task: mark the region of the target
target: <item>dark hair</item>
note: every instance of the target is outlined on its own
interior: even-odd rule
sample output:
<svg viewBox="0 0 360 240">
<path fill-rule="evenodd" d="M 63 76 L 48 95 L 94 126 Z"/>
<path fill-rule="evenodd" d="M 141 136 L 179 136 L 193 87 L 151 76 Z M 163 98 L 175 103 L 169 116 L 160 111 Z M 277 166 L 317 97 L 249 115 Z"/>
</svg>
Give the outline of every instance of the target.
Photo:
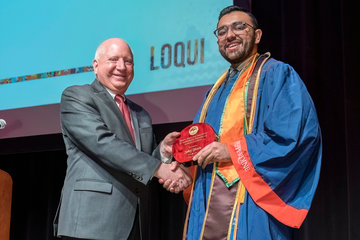
<svg viewBox="0 0 360 240">
<path fill-rule="evenodd" d="M 248 9 L 240 7 L 235 5 L 231 5 L 231 6 L 226 7 L 222 10 L 221 11 L 218 18 L 218 21 L 225 15 L 235 11 L 238 11 L 246 13 L 251 19 L 254 29 L 258 29 L 258 22 L 256 18 Z"/>
</svg>

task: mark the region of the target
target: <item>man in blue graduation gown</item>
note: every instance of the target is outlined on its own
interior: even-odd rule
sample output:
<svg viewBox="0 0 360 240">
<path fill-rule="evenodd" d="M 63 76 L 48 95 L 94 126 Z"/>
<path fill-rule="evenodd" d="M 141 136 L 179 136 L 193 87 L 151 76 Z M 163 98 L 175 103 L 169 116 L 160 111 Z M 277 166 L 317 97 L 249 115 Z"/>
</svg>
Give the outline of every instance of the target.
<svg viewBox="0 0 360 240">
<path fill-rule="evenodd" d="M 193 160 L 198 162 L 198 166 L 193 168 L 194 183 L 190 191 L 188 202 L 189 204 L 183 239 L 195 240 L 200 239 L 291 239 L 295 228 L 299 228 L 306 217 L 316 190 L 320 173 L 322 146 L 320 129 L 314 104 L 303 82 L 291 66 L 271 58 L 269 53 L 260 55 L 256 52 L 262 33 L 258 26 L 256 18 L 246 10 L 233 5 L 221 11 L 215 33 L 220 53 L 231 65 L 208 92 L 194 122 L 204 122 L 210 124 L 218 135 L 219 141 L 211 143 L 194 156 Z"/>
</svg>

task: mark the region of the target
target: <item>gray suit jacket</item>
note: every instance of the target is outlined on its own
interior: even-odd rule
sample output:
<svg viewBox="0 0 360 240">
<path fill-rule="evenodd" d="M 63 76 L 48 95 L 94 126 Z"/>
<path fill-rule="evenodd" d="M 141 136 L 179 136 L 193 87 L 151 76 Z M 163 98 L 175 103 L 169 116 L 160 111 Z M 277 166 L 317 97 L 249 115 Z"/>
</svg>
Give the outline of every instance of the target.
<svg viewBox="0 0 360 240">
<path fill-rule="evenodd" d="M 67 170 L 62 191 L 62 196 L 54 226 L 56 234 L 80 238 L 111 240 L 127 239 L 133 225 L 137 206 L 140 198 L 146 194 L 146 185 L 161 162 L 159 148 L 154 151 L 155 143 L 150 115 L 141 107 L 127 99 L 133 123 L 136 139 L 135 147 L 130 133 L 119 109 L 109 93 L 96 79 L 91 85 L 73 86 L 65 89 L 62 95 L 60 108 L 61 116 L 62 131 L 68 157 L 67 164 Z"/>
</svg>

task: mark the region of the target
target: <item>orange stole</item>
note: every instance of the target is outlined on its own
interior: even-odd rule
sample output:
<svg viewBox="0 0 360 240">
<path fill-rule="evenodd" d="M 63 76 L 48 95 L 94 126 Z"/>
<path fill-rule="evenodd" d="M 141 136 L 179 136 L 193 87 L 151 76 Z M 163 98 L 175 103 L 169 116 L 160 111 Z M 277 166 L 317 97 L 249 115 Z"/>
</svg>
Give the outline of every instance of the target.
<svg viewBox="0 0 360 240">
<path fill-rule="evenodd" d="M 245 88 L 247 82 L 251 76 L 257 61 L 259 54 L 255 54 L 253 58 L 251 58 L 250 67 L 244 66 L 245 71 L 241 72 L 226 102 L 221 122 L 219 133 L 221 142 L 229 144 L 237 140 L 242 136 L 244 136 L 245 98 Z M 220 164 L 214 164 L 217 173 L 224 181 L 227 187 L 231 186 L 239 180 L 239 177 L 234 167 L 232 162 L 223 162 Z M 202 109 L 199 122 L 204 122 L 206 116 L 207 110 L 213 96 L 226 78 L 227 72 L 226 70 L 220 77 L 211 89 Z M 186 203 L 189 204 L 189 202 L 192 197 L 192 191 L 196 177 L 197 165 L 190 166 L 190 174 L 194 180 L 193 184 L 183 191 L 183 196 Z M 242 193 L 242 198 L 245 196 Z M 235 119 L 234 116 L 238 116 Z"/>
<path fill-rule="evenodd" d="M 244 136 L 248 131 L 251 132 L 250 126 L 252 126 L 253 116 L 255 112 L 256 101 L 259 73 L 265 61 L 269 58 L 270 54 L 266 54 L 260 59 L 259 54 L 255 54 L 244 67 L 233 87 L 226 101 L 221 119 L 219 130 L 220 142 L 225 143 L 229 146 L 234 142 L 244 138 Z M 205 216 L 201 233 L 201 238 L 205 236 L 204 232 L 206 227 L 208 233 L 212 228 L 216 229 L 227 226 L 228 232 L 227 236 L 231 235 L 236 239 L 238 224 L 240 205 L 244 200 L 246 190 L 241 180 L 237 186 L 233 186 L 240 178 L 232 162 L 216 162 L 214 166 L 211 185 L 207 203 Z M 235 200 L 232 210 L 230 221 L 226 223 L 224 221 L 224 226 L 215 225 L 207 221 L 211 212 L 212 218 L 220 213 L 209 211 L 209 203 L 217 196 L 212 194 L 212 188 L 216 185 L 213 180 L 216 178 L 215 173 L 224 181 L 229 191 L 231 186 L 237 187 L 236 196 L 231 195 Z M 192 186 L 184 191 L 184 197 L 189 206 L 186 216 L 183 235 L 183 239 L 186 238 L 190 209 L 196 176 L 197 167 L 194 166 L 190 169 L 194 180 Z M 199 122 L 204 122 L 208 107 L 213 97 L 220 86 L 224 82 L 226 75 L 226 71 L 214 85 L 204 103 L 199 120 Z M 207 223 L 213 225 L 207 228 Z M 249 117 L 248 124 L 246 121 L 246 117 Z M 250 115 L 246 116 L 247 110 Z M 249 81 L 253 82 L 255 80 L 252 85 Z M 249 95 L 246 93 L 250 90 Z M 249 106 L 251 111 L 248 110 Z"/>
<path fill-rule="evenodd" d="M 225 105 L 225 109 L 223 113 L 221 124 L 219 132 L 220 139 L 219 140 L 220 142 L 229 144 L 239 139 L 244 136 L 245 100 L 245 92 L 246 84 L 251 76 L 253 71 L 256 64 L 255 60 L 258 55 L 257 53 L 252 60 L 250 66 L 240 75 L 235 84 L 227 100 Z M 232 162 L 220 162 L 217 166 L 216 173 L 222 178 L 225 183 L 227 187 L 229 187 L 239 180 L 238 174 Z"/>
</svg>

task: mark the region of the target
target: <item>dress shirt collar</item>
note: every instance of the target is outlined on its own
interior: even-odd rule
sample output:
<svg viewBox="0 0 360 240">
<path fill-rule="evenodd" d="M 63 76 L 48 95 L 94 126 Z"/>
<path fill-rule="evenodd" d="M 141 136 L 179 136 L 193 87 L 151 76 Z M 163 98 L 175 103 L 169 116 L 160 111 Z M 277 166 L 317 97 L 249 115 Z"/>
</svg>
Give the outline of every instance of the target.
<svg viewBox="0 0 360 240">
<path fill-rule="evenodd" d="M 106 87 L 104 85 L 104 87 L 108 92 L 111 96 L 113 100 L 114 98 L 115 100 L 115 96 L 118 95 Z M 126 98 L 125 95 L 120 95 L 123 97 L 124 101 L 125 102 L 126 102 Z"/>
</svg>

